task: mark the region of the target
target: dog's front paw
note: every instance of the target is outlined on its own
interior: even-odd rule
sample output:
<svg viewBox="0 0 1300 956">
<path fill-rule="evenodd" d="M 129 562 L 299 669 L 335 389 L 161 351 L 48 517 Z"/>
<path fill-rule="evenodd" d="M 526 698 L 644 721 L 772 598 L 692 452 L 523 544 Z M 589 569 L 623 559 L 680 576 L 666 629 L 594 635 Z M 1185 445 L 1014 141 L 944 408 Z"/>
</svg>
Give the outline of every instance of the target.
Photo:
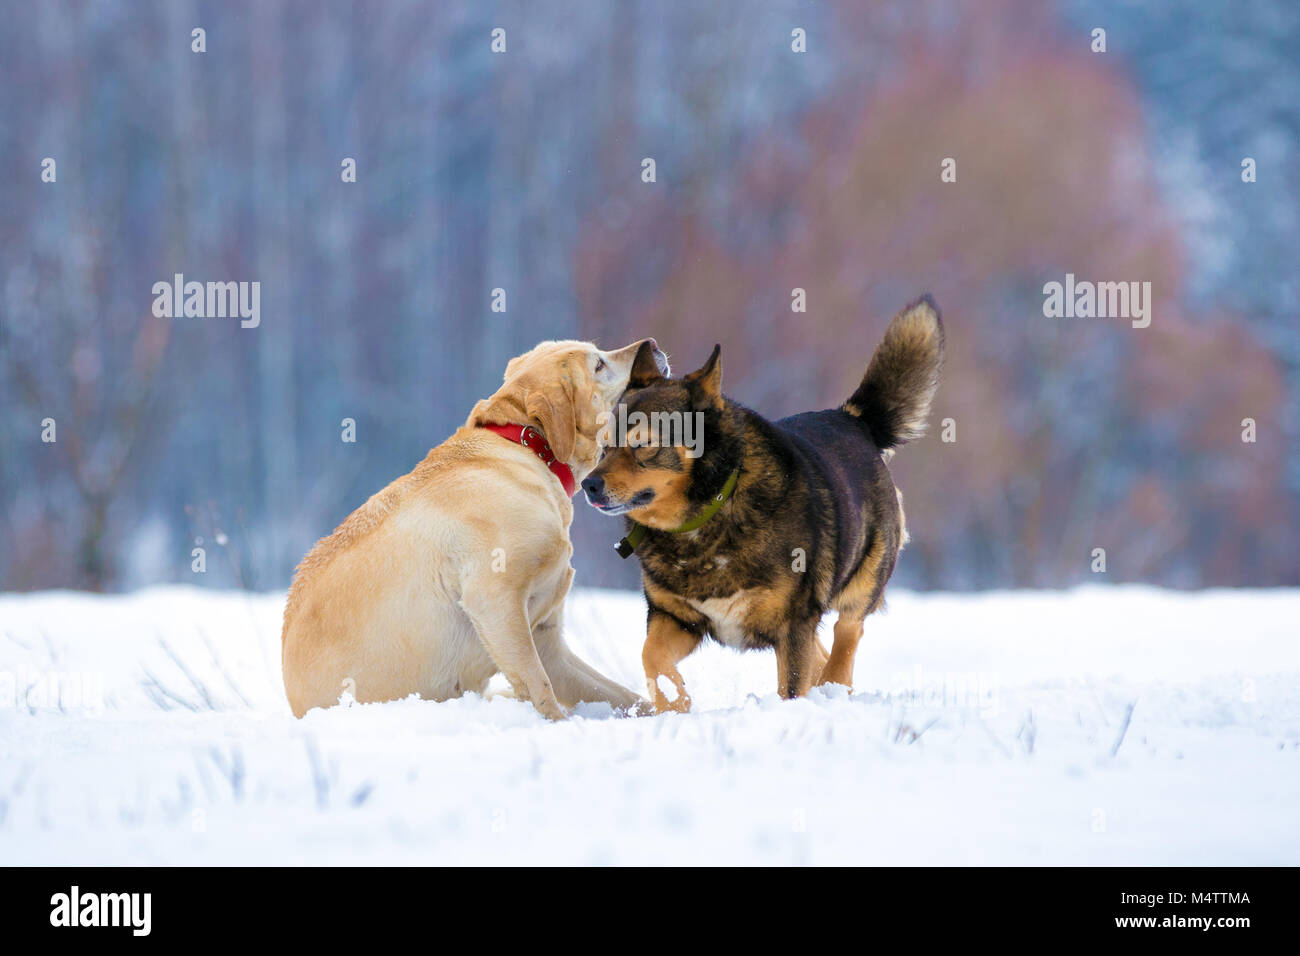
<svg viewBox="0 0 1300 956">
<path fill-rule="evenodd" d="M 647 690 L 656 714 L 671 713 L 689 713 L 692 700 L 679 673 L 670 674 L 666 673 L 653 676 L 647 671 Z M 674 697 L 670 700 L 665 692 L 665 686 L 661 685 L 661 681 L 667 682 L 669 692 L 674 693 Z"/>
<path fill-rule="evenodd" d="M 676 698 L 669 700 L 659 689 L 655 688 L 653 704 L 655 714 L 674 713 L 689 713 L 691 706 L 691 697 L 682 689 Z"/>
<path fill-rule="evenodd" d="M 652 716 L 657 712 L 654 703 L 648 700 L 639 698 L 634 704 L 627 708 L 625 712 L 627 716 L 634 717 L 645 717 Z"/>
<path fill-rule="evenodd" d="M 562 706 L 554 698 L 549 700 L 537 701 L 533 702 L 535 707 L 542 716 L 549 720 L 556 721 L 567 720 L 568 714 Z"/>
</svg>

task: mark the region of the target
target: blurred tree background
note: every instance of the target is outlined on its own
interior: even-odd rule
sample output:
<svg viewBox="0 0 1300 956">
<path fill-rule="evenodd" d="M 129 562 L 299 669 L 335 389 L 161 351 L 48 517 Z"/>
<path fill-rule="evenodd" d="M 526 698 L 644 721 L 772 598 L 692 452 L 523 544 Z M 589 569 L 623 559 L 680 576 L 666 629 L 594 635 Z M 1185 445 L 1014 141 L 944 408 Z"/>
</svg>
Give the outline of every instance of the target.
<svg viewBox="0 0 1300 956">
<path fill-rule="evenodd" d="M 958 2 L 398 2 L 0 2 L 0 588 L 129 588 L 160 581 L 280 589 L 311 544 L 463 422 L 475 400 L 496 389 L 507 359 L 545 338 L 588 337 L 609 348 L 653 334 L 685 373 L 722 342 L 727 393 L 771 416 L 836 404 L 851 392 L 893 311 L 924 290 L 935 294 L 947 320 L 949 355 L 930 434 L 894 459 L 913 537 L 895 580 L 922 589 L 1054 586 L 1089 581 L 1092 548 L 1107 549 L 1107 579 L 1183 586 L 1300 584 L 1300 330 L 1298 315 L 1300 10 L 1294 3 Z M 261 327 L 242 330 L 237 320 L 154 318 L 152 286 L 180 272 L 189 280 L 261 282 Z M 1044 318 L 1042 285 L 1070 272 L 1087 281 L 1151 281 L 1153 322 Z M 577 584 L 636 587 L 636 567 L 611 552 L 621 526 L 574 500 Z M 191 573 L 190 549 L 203 540 L 209 573 Z M 43 158 L 57 160 L 57 183 L 40 182 Z M 41 443 L 42 419 L 56 419 L 58 442 Z M 357 443 L 340 441 L 342 419 L 357 420 Z M 357 182 L 340 181 L 343 158 L 357 159 Z M 956 159 L 957 182 L 940 182 L 940 162 Z M 1258 182 L 1242 182 L 1241 160 L 1256 159 Z M 793 288 L 806 289 L 807 313 L 791 312 Z M 206 30 L 206 53 L 190 52 L 193 28 Z M 938 422 L 953 418 L 957 441 L 940 441 Z M 1245 417 L 1258 422 L 1258 442 L 1242 443 Z M 642 182 L 642 158 L 655 158 L 657 182 Z M 807 53 L 791 51 L 794 28 L 807 31 Z M 489 49 L 495 27 L 506 30 L 506 53 Z M 1093 29 L 1106 29 L 1107 52 L 1092 52 Z M 507 312 L 490 309 L 496 287 L 507 290 Z"/>
</svg>

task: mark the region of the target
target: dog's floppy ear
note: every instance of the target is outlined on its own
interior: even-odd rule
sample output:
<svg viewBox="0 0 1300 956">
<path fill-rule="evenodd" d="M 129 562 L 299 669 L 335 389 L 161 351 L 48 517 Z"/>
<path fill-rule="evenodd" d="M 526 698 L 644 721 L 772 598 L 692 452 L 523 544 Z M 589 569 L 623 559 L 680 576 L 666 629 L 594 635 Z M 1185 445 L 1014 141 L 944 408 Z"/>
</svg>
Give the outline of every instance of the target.
<svg viewBox="0 0 1300 956">
<path fill-rule="evenodd" d="M 720 357 L 721 345 L 717 344 L 705 364 L 699 369 L 685 376 L 683 380 L 691 389 L 693 395 L 699 395 L 707 402 L 714 404 L 721 404 L 721 391 L 722 369 Z"/>
<path fill-rule="evenodd" d="M 646 387 L 665 378 L 655 358 L 656 345 L 653 339 L 648 339 L 641 343 L 633 362 L 628 384 L 629 389 Z"/>
<path fill-rule="evenodd" d="M 525 410 L 528 417 L 533 420 L 542 431 L 556 458 L 562 462 L 569 462 L 574 454 L 577 438 L 577 427 L 572 395 L 562 382 L 556 380 L 528 393 L 525 404 Z"/>
</svg>

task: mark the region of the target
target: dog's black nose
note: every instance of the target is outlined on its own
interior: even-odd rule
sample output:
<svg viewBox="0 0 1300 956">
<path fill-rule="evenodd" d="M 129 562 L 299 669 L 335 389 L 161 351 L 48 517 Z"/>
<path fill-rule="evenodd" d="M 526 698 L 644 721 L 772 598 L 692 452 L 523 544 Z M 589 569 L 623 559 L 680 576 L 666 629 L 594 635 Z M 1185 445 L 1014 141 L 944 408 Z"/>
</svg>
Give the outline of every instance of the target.
<svg viewBox="0 0 1300 956">
<path fill-rule="evenodd" d="M 605 483 L 603 476 L 594 475 L 590 475 L 582 481 L 581 486 L 586 494 L 590 497 L 599 497 L 603 494 Z"/>
</svg>

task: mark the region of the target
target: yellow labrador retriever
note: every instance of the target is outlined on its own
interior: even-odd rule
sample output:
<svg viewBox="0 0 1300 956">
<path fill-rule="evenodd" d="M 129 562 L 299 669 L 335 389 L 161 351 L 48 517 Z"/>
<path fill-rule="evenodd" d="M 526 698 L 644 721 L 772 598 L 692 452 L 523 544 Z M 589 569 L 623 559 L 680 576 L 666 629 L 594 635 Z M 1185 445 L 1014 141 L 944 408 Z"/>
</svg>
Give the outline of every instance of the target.
<svg viewBox="0 0 1300 956">
<path fill-rule="evenodd" d="M 616 401 L 627 388 L 668 374 L 667 361 L 651 338 L 610 353 L 579 341 L 545 342 L 508 363 L 502 388 L 475 406 L 466 423 L 407 474 L 377 493 L 311 550 L 300 565 L 289 592 L 282 633 L 282 662 L 287 695 L 294 715 L 335 704 L 346 690 L 359 702 L 394 700 L 413 695 L 439 701 L 482 690 L 496 672 L 504 673 L 517 697 L 531 701 L 540 713 L 555 720 L 580 701 L 607 701 L 621 710 L 634 706 L 640 698 L 579 660 L 564 643 L 561 631 L 562 607 L 573 576 L 569 535 L 574 485 L 595 468 L 600 452 L 598 436 Z"/>
</svg>

